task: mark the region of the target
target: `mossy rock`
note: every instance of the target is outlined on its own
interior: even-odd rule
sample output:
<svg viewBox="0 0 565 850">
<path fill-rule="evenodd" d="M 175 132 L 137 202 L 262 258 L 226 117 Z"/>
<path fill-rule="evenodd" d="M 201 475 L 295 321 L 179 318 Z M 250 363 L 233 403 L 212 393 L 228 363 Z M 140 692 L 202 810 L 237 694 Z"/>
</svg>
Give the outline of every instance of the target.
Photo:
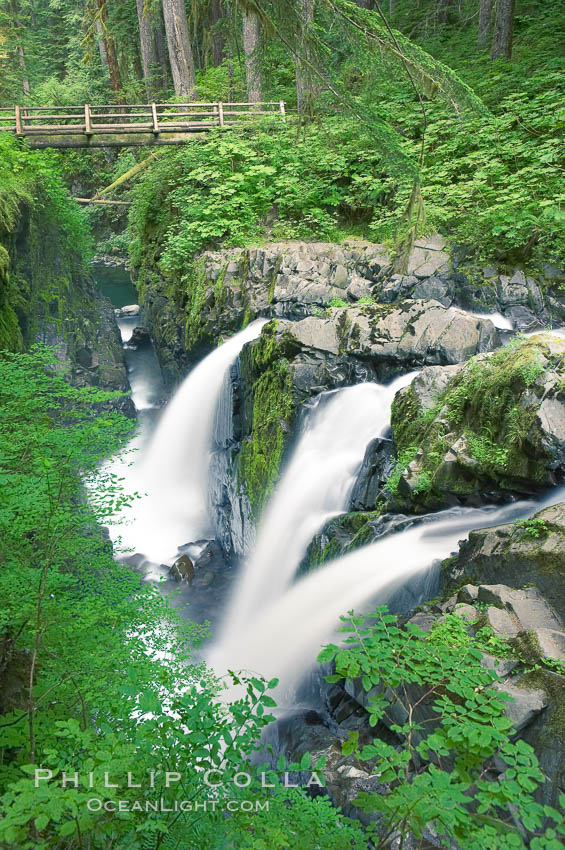
<svg viewBox="0 0 565 850">
<path fill-rule="evenodd" d="M 314 537 L 308 548 L 300 568 L 300 572 L 304 573 L 316 568 L 333 559 L 368 544 L 379 536 L 379 532 L 376 526 L 381 516 L 380 511 L 354 511 L 335 517 L 328 521 L 321 532 Z"/>
<path fill-rule="evenodd" d="M 556 482 L 556 476 L 565 472 L 565 340 L 544 333 L 515 343 L 489 356 L 479 355 L 462 367 L 456 366 L 446 383 L 439 380 L 435 395 L 429 391 L 431 377 L 441 374 L 442 368 L 425 369 L 412 385 L 398 394 L 392 408 L 391 424 L 399 457 L 409 459 L 399 475 L 390 502 L 396 509 L 427 510 L 455 503 L 471 504 L 491 500 L 494 493 L 530 495 Z"/>
<path fill-rule="evenodd" d="M 297 350 L 295 342 L 284 332 L 278 333 L 278 322 L 273 320 L 264 326 L 258 339 L 244 348 L 240 356 L 241 384 L 243 391 L 241 418 L 244 437 L 237 463 L 237 475 L 240 486 L 248 496 L 254 515 L 258 517 L 274 487 L 292 431 L 298 403 L 292 381 L 290 360 Z"/>
</svg>

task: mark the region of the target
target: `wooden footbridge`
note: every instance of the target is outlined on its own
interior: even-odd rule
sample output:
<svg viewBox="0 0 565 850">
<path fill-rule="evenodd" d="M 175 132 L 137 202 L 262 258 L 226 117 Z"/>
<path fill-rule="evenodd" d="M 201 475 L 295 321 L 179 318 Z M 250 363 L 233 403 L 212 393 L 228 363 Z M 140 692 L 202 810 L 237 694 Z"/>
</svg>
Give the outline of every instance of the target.
<svg viewBox="0 0 565 850">
<path fill-rule="evenodd" d="M 81 148 L 114 146 L 177 145 L 187 141 L 191 134 L 203 133 L 215 128 L 231 129 L 242 126 L 260 117 L 269 115 L 285 120 L 285 105 L 283 101 L 255 103 L 204 103 L 198 102 L 157 104 L 54 106 L 16 106 L 12 108 L 0 108 L 0 131 L 6 131 L 26 139 L 33 149 L 54 148 Z"/>
</svg>

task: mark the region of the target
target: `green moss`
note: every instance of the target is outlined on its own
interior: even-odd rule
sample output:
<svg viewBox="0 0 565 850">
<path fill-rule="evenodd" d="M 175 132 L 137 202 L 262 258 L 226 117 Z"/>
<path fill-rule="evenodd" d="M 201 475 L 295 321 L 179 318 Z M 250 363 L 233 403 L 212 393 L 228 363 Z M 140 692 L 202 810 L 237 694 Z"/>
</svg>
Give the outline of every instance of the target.
<svg viewBox="0 0 565 850">
<path fill-rule="evenodd" d="M 250 254 L 249 250 L 244 250 L 241 255 L 238 262 L 239 270 L 239 274 L 242 281 L 246 280 L 248 278 L 250 267 Z"/>
<path fill-rule="evenodd" d="M 296 407 L 289 362 L 286 356 L 288 341 L 284 334 L 277 337 L 277 321 L 273 320 L 264 327 L 258 340 L 245 352 L 243 366 L 251 380 L 253 403 L 250 435 L 243 443 L 238 462 L 238 477 L 249 497 L 254 514 L 258 516 L 273 488 L 279 472 Z"/>
<path fill-rule="evenodd" d="M 402 451 L 415 444 L 422 437 L 422 408 L 417 395 L 412 384 L 401 392 L 397 393 L 393 401 L 391 409 L 391 420 L 395 442 L 398 451 Z"/>
<path fill-rule="evenodd" d="M 516 685 L 526 689 L 542 689 L 548 697 L 549 705 L 546 714 L 546 719 L 541 736 L 541 741 L 550 745 L 556 738 L 560 741 L 565 740 L 565 676 L 538 667 L 520 678 Z"/>
<path fill-rule="evenodd" d="M 533 481 L 542 486 L 548 483 L 548 459 L 543 448 L 537 424 L 537 412 L 542 394 L 536 390 L 540 377 L 549 370 L 562 368 L 563 354 L 541 337 L 521 339 L 487 357 L 473 358 L 450 382 L 446 389 L 431 408 L 423 410 L 413 385 L 396 396 L 392 406 L 391 423 L 399 457 L 421 448 L 420 475 L 410 500 L 426 508 L 436 504 L 444 490 L 461 495 L 476 492 L 479 482 L 492 482 L 496 487 L 521 492 L 525 481 Z M 462 435 L 465 439 L 465 452 L 471 460 L 468 464 L 462 462 L 445 477 L 435 478 L 447 450 Z"/>
<path fill-rule="evenodd" d="M 314 547 L 312 552 L 309 555 L 309 569 L 313 569 L 341 555 L 343 551 L 343 547 L 338 540 L 335 538 L 329 541 L 325 547 L 322 547 L 321 542 L 318 542 L 317 547 Z"/>
<path fill-rule="evenodd" d="M 329 521 L 324 528 L 322 533 L 315 537 L 308 548 L 304 561 L 303 572 L 317 567 L 329 560 L 362 547 L 374 539 L 374 524 L 381 514 L 379 510 L 366 512 L 358 511 L 341 515 Z"/>
<path fill-rule="evenodd" d="M 229 263 L 225 263 L 214 285 L 214 295 L 216 310 L 222 310 L 225 303 L 225 292 L 224 283 L 225 277 Z"/>
<path fill-rule="evenodd" d="M 187 311 L 187 316 L 185 324 L 185 345 L 188 351 L 198 342 L 201 335 L 201 316 L 206 300 L 206 295 L 208 287 L 208 282 L 206 278 L 204 262 L 198 260 L 185 277 L 184 282 L 184 287 L 188 298 Z"/>
</svg>

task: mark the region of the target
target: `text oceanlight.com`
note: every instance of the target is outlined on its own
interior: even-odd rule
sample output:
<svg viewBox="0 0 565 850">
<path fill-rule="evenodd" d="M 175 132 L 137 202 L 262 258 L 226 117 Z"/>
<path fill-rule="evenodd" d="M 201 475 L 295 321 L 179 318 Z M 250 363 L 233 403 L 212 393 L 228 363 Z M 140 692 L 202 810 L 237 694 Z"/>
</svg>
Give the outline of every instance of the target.
<svg viewBox="0 0 565 850">
<path fill-rule="evenodd" d="M 163 813 L 192 812 L 241 811 L 248 812 L 269 810 L 269 800 L 206 800 L 202 801 L 186 800 L 178 800 L 168 801 L 161 798 L 157 800 L 103 800 L 99 798 L 90 798 L 86 803 L 88 810 L 94 812 L 103 810 L 109 812 L 156 812 Z"/>
</svg>

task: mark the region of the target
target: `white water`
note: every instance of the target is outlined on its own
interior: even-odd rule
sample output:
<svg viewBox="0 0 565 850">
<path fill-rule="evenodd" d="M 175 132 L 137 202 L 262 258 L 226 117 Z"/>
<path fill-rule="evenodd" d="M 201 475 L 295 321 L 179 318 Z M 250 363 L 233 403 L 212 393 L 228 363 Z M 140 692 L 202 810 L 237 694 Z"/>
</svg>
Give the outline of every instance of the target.
<svg viewBox="0 0 565 850">
<path fill-rule="evenodd" d="M 230 669 L 247 669 L 269 678 L 279 676 L 284 690 L 293 687 L 313 662 L 323 642 L 329 640 L 341 614 L 349 610 L 386 601 L 402 584 L 419 581 L 434 562 L 449 555 L 470 530 L 523 518 L 565 498 L 564 490 L 556 490 L 543 502 L 523 502 L 501 508 L 455 509 L 438 513 L 434 520 L 393 534 L 361 550 L 336 560 L 292 585 L 294 574 L 308 543 L 328 518 L 345 510 L 367 442 L 388 427 L 390 405 L 395 392 L 414 377 L 406 375 L 389 387 L 365 384 L 334 393 L 315 410 L 261 523 L 255 552 L 249 562 L 221 641 L 210 651 L 209 660 L 218 673 Z M 206 515 L 211 429 L 224 378 L 245 343 L 257 337 L 264 321 L 258 321 L 217 350 L 193 370 L 169 405 L 150 444 L 132 467 L 121 467 L 126 492 L 140 491 L 146 494 L 121 516 L 113 535 L 120 534 L 123 544 L 159 563 L 175 558 L 178 545 L 207 534 L 209 521 Z M 150 429 L 144 425 L 157 413 L 140 368 L 139 381 L 131 374 L 134 403 L 141 410 L 142 432 L 133 445 L 143 445 Z M 132 319 L 124 319 L 122 332 L 126 340 Z"/>
<path fill-rule="evenodd" d="M 525 517 L 565 498 L 565 491 L 562 487 L 541 503 L 525 501 L 495 509 L 452 509 L 438 513 L 435 520 L 388 536 L 370 545 L 329 563 L 296 583 L 277 600 L 257 610 L 252 618 L 236 632 L 230 632 L 210 653 L 208 661 L 219 675 L 228 670 L 247 670 L 269 679 L 276 676 L 280 679 L 278 701 L 295 686 L 311 666 L 324 642 L 336 639 L 332 635 L 341 615 L 352 609 L 360 610 L 370 601 L 377 605 L 386 602 L 394 592 L 407 582 L 426 572 L 435 561 L 449 556 L 472 529 L 489 527 Z"/>
<path fill-rule="evenodd" d="M 388 386 L 366 383 L 332 392 L 329 399 L 322 397 L 309 417 L 288 465 L 281 478 L 261 520 L 254 550 L 247 562 L 226 618 L 224 630 L 225 635 L 237 633 L 261 608 L 278 599 L 291 582 L 311 540 L 330 518 L 345 511 L 368 443 L 375 437 L 381 436 L 389 428 L 391 404 L 397 391 L 410 383 L 417 373 L 402 376 Z"/>
<path fill-rule="evenodd" d="M 187 542 L 212 535 L 207 510 L 211 431 L 214 414 L 226 374 L 237 358 L 244 344 L 258 337 L 265 320 L 260 319 L 252 323 L 209 355 L 190 372 L 167 407 L 148 445 L 132 465 L 125 466 L 123 457 L 115 459 L 110 466 L 112 471 L 123 476 L 125 492 L 141 494 L 130 507 L 124 508 L 109 530 L 114 539 L 119 539 L 121 548 L 143 553 L 148 559 L 160 563 L 172 562 L 177 554 L 177 548 Z M 126 451 L 126 458 L 131 457 L 131 449 L 140 446 L 143 434 Z"/>
<path fill-rule="evenodd" d="M 513 330 L 514 326 L 512 320 L 504 316 L 500 312 L 490 313 L 485 313 L 473 312 L 470 314 L 478 318 L 490 320 L 496 328 L 504 330 Z"/>
</svg>

